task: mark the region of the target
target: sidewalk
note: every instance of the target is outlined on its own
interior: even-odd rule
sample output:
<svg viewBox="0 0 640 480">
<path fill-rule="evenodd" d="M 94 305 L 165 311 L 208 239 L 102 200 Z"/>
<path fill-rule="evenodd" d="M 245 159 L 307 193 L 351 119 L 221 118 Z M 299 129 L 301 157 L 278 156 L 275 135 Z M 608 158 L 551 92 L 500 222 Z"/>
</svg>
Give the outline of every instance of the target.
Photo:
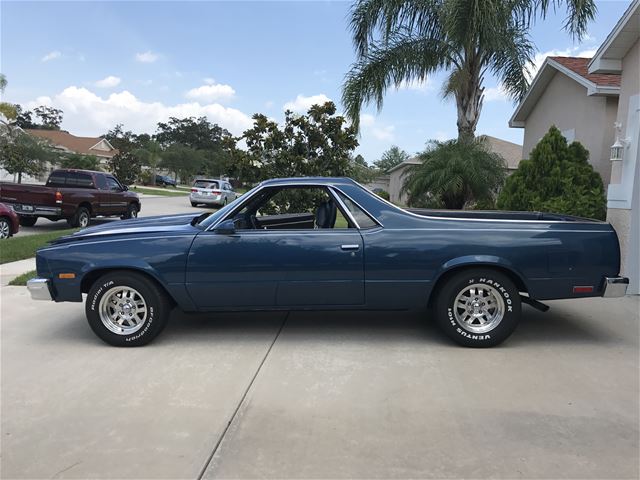
<svg viewBox="0 0 640 480">
<path fill-rule="evenodd" d="M 36 269 L 35 257 L 26 259 L 0 265 L 0 286 L 7 286 L 13 279 L 22 274 Z"/>
</svg>

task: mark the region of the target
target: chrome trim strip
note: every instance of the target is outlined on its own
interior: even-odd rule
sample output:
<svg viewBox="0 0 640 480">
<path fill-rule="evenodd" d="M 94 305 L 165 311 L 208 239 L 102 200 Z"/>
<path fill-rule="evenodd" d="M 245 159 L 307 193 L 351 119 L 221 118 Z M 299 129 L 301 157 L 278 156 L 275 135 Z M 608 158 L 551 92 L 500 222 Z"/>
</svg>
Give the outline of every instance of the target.
<svg viewBox="0 0 640 480">
<path fill-rule="evenodd" d="M 405 214 L 418 218 L 435 220 L 456 221 L 494 222 L 513 223 L 536 223 L 540 222 L 545 223 L 558 223 L 581 224 L 606 224 L 606 222 L 591 221 L 563 220 L 526 220 L 504 219 L 489 219 L 467 218 L 445 217 L 437 217 L 415 214 L 395 205 L 381 197 L 377 196 L 373 192 L 354 180 L 353 182 L 368 193 L 378 198 L 375 198 L 384 203 Z"/>
<path fill-rule="evenodd" d="M 346 215 L 350 218 L 349 219 L 358 230 L 360 230 L 360 227 L 358 223 L 344 203 L 340 197 L 335 190 L 340 191 L 332 186 L 328 186 L 329 192 L 330 190 L 331 195 L 337 202 Z"/>
<path fill-rule="evenodd" d="M 602 297 L 607 298 L 616 298 L 625 296 L 629 283 L 629 279 L 625 277 L 605 277 L 605 283 L 603 292 Z"/>
<path fill-rule="evenodd" d="M 371 214 L 357 202 L 354 199 L 339 188 L 332 185 L 328 188 L 336 190 L 346 197 L 365 213 L 371 219 L 381 227 L 384 227 L 380 221 L 374 216 Z M 347 212 L 351 213 L 349 211 L 347 208 Z M 359 225 L 357 229 L 360 229 Z M 358 225 L 357 222 L 356 225 Z"/>
<path fill-rule="evenodd" d="M 27 281 L 27 288 L 33 300 L 45 300 L 52 301 L 53 299 L 49 287 L 49 280 L 41 278 L 34 278 Z"/>
</svg>

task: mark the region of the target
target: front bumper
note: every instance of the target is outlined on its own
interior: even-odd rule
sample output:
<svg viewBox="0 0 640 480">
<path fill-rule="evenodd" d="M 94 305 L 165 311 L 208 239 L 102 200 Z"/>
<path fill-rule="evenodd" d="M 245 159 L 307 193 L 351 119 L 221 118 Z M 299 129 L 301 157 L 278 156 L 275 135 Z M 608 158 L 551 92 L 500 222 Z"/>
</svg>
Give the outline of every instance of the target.
<svg viewBox="0 0 640 480">
<path fill-rule="evenodd" d="M 629 283 L 629 279 L 625 277 L 605 277 L 605 283 L 603 292 L 602 297 L 607 298 L 612 298 L 621 297 L 625 296 Z"/>
<path fill-rule="evenodd" d="M 39 278 L 34 278 L 27 281 L 27 288 L 30 293 L 33 300 L 45 300 L 52 301 L 53 299 L 49 286 L 51 282 L 47 279 Z"/>
</svg>

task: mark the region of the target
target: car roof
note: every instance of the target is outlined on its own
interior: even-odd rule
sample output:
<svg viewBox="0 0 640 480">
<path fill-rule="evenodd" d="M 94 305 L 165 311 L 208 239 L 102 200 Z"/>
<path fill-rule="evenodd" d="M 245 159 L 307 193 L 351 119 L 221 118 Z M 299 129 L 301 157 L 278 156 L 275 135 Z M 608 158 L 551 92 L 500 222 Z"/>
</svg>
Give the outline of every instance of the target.
<svg viewBox="0 0 640 480">
<path fill-rule="evenodd" d="M 353 185 L 356 183 L 351 178 L 345 177 L 322 177 L 318 176 L 316 177 L 300 177 L 278 178 L 266 180 L 260 183 L 264 186 L 275 185 L 349 185 Z"/>
</svg>

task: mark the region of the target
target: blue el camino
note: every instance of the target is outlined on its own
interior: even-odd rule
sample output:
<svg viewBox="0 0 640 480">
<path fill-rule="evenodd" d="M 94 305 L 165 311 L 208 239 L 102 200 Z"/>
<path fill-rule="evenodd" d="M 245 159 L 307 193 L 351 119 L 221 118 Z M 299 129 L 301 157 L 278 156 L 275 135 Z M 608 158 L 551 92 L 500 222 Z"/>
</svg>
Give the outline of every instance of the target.
<svg viewBox="0 0 640 480">
<path fill-rule="evenodd" d="M 91 327 L 102 340 L 117 347 L 146 345 L 163 330 L 171 309 L 177 307 L 186 312 L 206 312 L 272 310 L 430 310 L 445 333 L 460 345 L 476 347 L 495 346 L 507 338 L 517 326 L 523 302 L 545 311 L 543 300 L 604 296 L 624 296 L 629 279 L 619 276 L 620 254 L 616 233 L 608 223 L 562 215 L 533 212 L 502 212 L 405 210 L 392 205 L 349 178 L 291 178 L 266 181 L 213 214 L 168 216 L 133 220 L 88 228 L 55 241 L 37 252 L 37 278 L 27 282 L 33 299 L 80 302 L 86 293 L 86 316 Z"/>
</svg>

